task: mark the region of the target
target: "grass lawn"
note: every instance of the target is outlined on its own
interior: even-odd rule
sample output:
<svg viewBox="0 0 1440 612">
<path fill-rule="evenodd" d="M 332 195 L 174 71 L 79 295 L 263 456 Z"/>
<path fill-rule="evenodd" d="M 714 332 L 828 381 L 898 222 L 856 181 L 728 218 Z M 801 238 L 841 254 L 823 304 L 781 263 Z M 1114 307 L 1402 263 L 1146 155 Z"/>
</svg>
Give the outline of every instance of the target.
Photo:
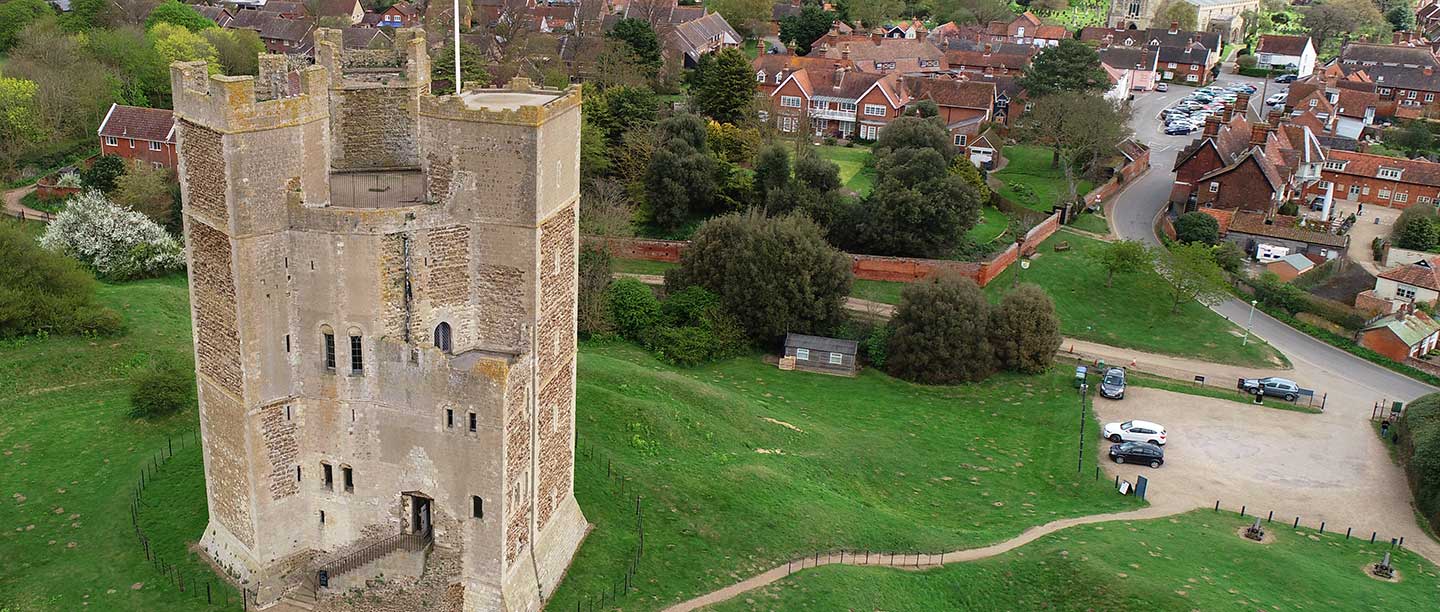
<svg viewBox="0 0 1440 612">
<path fill-rule="evenodd" d="M 0 492 L 5 493 L 0 514 L 0 608 L 8 611 L 53 610 L 219 610 L 239 607 L 236 591 L 216 584 L 215 596 L 232 595 L 234 606 L 205 606 L 203 589 L 182 593 L 147 562 L 134 534 L 129 516 L 130 490 L 155 451 L 164 448 L 168 437 L 186 438 L 199 427 L 195 411 L 155 421 L 129 419 L 127 374 L 157 354 L 170 354 L 189 361 L 191 336 L 186 288 L 183 276 L 117 285 L 100 285 L 99 299 L 123 315 L 129 330 L 124 336 L 97 338 L 69 337 L 30 338 L 0 342 Z M 213 577 L 208 567 L 186 551 L 186 544 L 199 538 L 207 521 L 200 453 L 192 446 L 177 446 L 178 453 L 146 490 L 142 520 L 157 553 L 187 576 Z"/>
<path fill-rule="evenodd" d="M 805 570 L 758 591 L 750 592 L 707 610 L 731 612 L 746 610 L 1009 610 L 1106 611 L 1275 610 L 1433 610 L 1440 585 L 1436 567 L 1410 551 L 1395 551 L 1391 559 L 1402 580 L 1390 584 L 1369 577 L 1364 568 L 1381 559 L 1389 543 L 1371 545 L 1360 539 L 1344 540 L 1344 535 L 1272 525 L 1266 531 L 1275 541 L 1261 545 L 1236 534 L 1252 520 L 1233 513 L 1200 510 L 1169 518 L 1084 525 L 1051 534 L 1021 548 L 995 557 L 922 572 L 891 569 L 831 566 Z"/>
<path fill-rule="evenodd" d="M 1084 213 L 1072 221 L 1071 226 L 1081 230 L 1101 235 L 1102 236 L 1109 234 L 1110 230 L 1107 220 L 1102 216 L 1092 213 Z"/>
<path fill-rule="evenodd" d="M 1122 347 L 1230 364 L 1273 367 L 1285 363 L 1278 353 L 1266 343 L 1253 341 L 1241 347 L 1241 329 L 1196 301 L 1183 303 L 1178 312 L 1172 313 L 1168 287 L 1155 272 L 1117 276 L 1111 288 L 1104 287 L 1105 272 L 1090 256 L 1106 243 L 1062 230 L 1038 246 L 1039 254 L 1020 279 L 1043 286 L 1055 301 L 1063 333 L 1071 337 Z M 1011 266 L 987 286 L 987 292 L 995 299 L 1011 286 L 1013 275 L 1022 273 L 1020 266 Z M 1072 250 L 1056 253 L 1052 246 L 1067 240 Z"/>
<path fill-rule="evenodd" d="M 743 49 L 748 57 L 753 60 L 758 57 L 759 51 L 759 41 L 756 39 L 746 39 L 743 43 Z"/>
<path fill-rule="evenodd" d="M 1064 372 L 1034 377 L 998 376 L 983 384 L 952 387 L 913 386 L 868 369 L 853 379 L 798 372 L 782 372 L 753 355 L 695 369 L 673 369 L 630 344 L 582 346 L 578 375 L 577 424 L 582 457 L 576 467 L 577 496 L 588 520 L 595 524 L 549 609 L 567 610 L 621 578 L 634 542 L 634 494 L 643 495 L 645 552 L 636 580 L 639 587 L 613 605 L 624 610 L 653 610 L 729 584 L 797 556 L 834 547 L 929 551 L 981 545 L 1013 537 L 1028 527 L 1063 517 L 1135 508 L 1138 500 L 1114 495 L 1107 480 L 1093 480 L 1096 438 L 1087 437 L 1086 466 L 1076 479 L 1076 400 Z M 627 478 L 626 494 L 607 482 L 607 468 Z"/>
<path fill-rule="evenodd" d="M 1068 193 L 1063 173 L 1058 169 L 1051 168 L 1052 150 L 1043 146 L 1016 145 L 1005 147 L 1003 154 L 1008 164 L 1001 170 L 992 175 L 1004 184 L 999 193 L 1011 202 L 1038 211 L 1047 212 Z M 1077 194 L 1082 195 L 1095 188 L 1090 181 L 1082 180 L 1077 185 Z"/>
<path fill-rule="evenodd" d="M 836 163 L 840 169 L 839 173 L 842 184 L 862 197 L 868 195 L 873 188 L 876 177 L 869 148 L 862 146 L 842 147 L 844 146 L 823 145 L 815 147 L 815 151 L 823 158 Z"/>
<path fill-rule="evenodd" d="M 613 272 L 633 274 L 662 275 L 668 270 L 679 266 L 674 263 L 633 259 L 611 258 Z"/>
<path fill-rule="evenodd" d="M 1009 228 L 1009 217 L 994 207 L 987 206 L 981 209 L 982 219 L 966 233 L 969 239 L 978 244 L 987 244 L 1000 238 Z"/>
<path fill-rule="evenodd" d="M 887 281 L 876 281 L 855 279 L 852 285 L 851 296 L 866 300 L 888 304 L 898 304 L 901 292 L 911 283 Z"/>
</svg>

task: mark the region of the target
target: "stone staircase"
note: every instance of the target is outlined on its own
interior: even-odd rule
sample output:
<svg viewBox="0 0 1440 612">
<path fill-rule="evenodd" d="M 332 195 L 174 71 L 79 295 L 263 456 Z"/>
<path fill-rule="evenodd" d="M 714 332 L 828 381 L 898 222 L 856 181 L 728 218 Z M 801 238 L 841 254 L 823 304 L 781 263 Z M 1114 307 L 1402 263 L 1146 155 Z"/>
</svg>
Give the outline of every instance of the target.
<svg viewBox="0 0 1440 612">
<path fill-rule="evenodd" d="M 286 594 L 281 602 L 296 610 L 312 610 L 316 608 L 322 593 L 334 593 L 364 587 L 367 582 L 381 576 L 392 577 L 419 577 L 423 571 L 427 557 L 433 546 L 433 531 L 421 533 L 404 533 L 391 536 L 330 560 L 307 574 L 305 580 Z M 325 577 L 323 586 L 321 579 L 322 573 Z"/>
</svg>

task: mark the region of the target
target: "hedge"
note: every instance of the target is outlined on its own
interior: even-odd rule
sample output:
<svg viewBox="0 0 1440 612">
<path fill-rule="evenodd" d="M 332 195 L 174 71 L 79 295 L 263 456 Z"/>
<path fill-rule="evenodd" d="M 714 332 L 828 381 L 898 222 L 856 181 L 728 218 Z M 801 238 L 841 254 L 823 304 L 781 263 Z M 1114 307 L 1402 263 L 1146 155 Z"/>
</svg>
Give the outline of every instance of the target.
<svg viewBox="0 0 1440 612">
<path fill-rule="evenodd" d="M 1399 454 L 1414 495 L 1417 511 L 1433 530 L 1440 530 L 1440 393 L 1432 393 L 1413 400 L 1408 404 L 1397 425 L 1399 441 Z"/>
</svg>

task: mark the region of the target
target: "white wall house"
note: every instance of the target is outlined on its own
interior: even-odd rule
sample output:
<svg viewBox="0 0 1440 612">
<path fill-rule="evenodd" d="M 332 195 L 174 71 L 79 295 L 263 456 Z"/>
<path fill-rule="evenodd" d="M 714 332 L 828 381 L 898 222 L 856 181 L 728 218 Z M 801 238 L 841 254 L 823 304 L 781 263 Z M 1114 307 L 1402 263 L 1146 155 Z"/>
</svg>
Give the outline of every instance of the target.
<svg viewBox="0 0 1440 612">
<path fill-rule="evenodd" d="M 1256 51 L 1257 67 L 1275 69 L 1294 69 L 1299 77 L 1310 76 L 1314 71 L 1316 60 L 1316 49 L 1309 36 L 1261 35 Z"/>
</svg>

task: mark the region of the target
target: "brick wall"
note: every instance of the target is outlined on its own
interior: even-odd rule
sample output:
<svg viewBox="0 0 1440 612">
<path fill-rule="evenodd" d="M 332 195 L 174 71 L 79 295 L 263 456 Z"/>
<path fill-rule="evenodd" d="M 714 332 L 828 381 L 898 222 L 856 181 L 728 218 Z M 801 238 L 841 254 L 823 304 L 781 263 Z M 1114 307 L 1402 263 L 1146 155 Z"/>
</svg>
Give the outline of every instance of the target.
<svg viewBox="0 0 1440 612">
<path fill-rule="evenodd" d="M 182 121 L 179 123 L 181 138 L 181 153 L 185 160 L 185 182 L 187 199 L 186 206 L 211 217 L 214 223 L 227 221 L 226 195 L 227 185 L 221 135 L 214 131 Z"/>
<path fill-rule="evenodd" d="M 1360 345 L 1370 349 L 1395 361 L 1404 362 L 1409 356 L 1409 347 L 1386 329 L 1377 329 L 1361 334 Z"/>
<path fill-rule="evenodd" d="M 239 337 L 237 328 L 236 289 L 232 272 L 232 248 L 228 236 L 193 218 L 188 223 L 193 304 L 196 335 L 197 371 L 237 397 L 241 394 L 241 375 Z"/>
</svg>

